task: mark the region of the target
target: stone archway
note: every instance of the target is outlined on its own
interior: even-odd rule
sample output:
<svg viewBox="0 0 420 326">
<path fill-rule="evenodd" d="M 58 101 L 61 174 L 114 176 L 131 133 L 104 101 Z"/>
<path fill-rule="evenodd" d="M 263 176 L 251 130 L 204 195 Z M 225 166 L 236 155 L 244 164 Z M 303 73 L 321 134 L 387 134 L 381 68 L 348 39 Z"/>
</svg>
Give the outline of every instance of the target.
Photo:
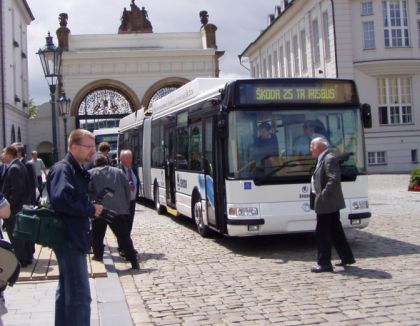
<svg viewBox="0 0 420 326">
<path fill-rule="evenodd" d="M 178 88 L 191 81 L 185 78 L 177 77 L 168 77 L 157 82 L 148 88 L 143 97 L 142 102 L 143 106 L 147 109 L 149 106 L 151 100 L 156 93 L 165 88 Z"/>
<path fill-rule="evenodd" d="M 113 80 L 98 80 L 87 85 L 80 90 L 73 101 L 71 109 L 71 115 L 75 116 L 76 128 L 84 128 L 92 131 L 95 129 L 111 127 L 118 127 L 119 120 L 126 115 L 138 109 L 141 105 L 134 91 L 121 82 Z"/>
<path fill-rule="evenodd" d="M 71 104 L 71 108 L 70 112 L 71 116 L 77 116 L 79 108 L 81 103 L 88 94 L 98 89 L 112 89 L 117 91 L 125 96 L 130 104 L 134 111 L 141 107 L 141 103 L 138 98 L 135 92 L 129 87 L 125 84 L 119 81 L 115 80 L 107 79 L 99 80 L 90 83 L 81 88 L 75 96 Z"/>
</svg>

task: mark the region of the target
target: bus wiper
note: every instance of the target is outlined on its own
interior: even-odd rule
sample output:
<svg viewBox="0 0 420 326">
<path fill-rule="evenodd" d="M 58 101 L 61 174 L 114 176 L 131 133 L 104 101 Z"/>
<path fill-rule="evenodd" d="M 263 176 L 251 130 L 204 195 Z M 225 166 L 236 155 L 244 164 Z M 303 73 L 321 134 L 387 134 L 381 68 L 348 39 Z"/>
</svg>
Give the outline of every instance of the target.
<svg viewBox="0 0 420 326">
<path fill-rule="evenodd" d="M 277 166 L 272 166 L 273 169 L 266 174 L 260 178 L 254 181 L 255 185 L 259 185 L 268 178 L 275 174 L 279 171 L 287 167 L 291 167 L 304 166 L 309 164 L 307 163 L 303 163 L 302 165 L 302 162 L 311 162 L 310 165 L 313 165 L 314 159 L 312 158 L 303 158 L 299 159 L 295 159 L 284 162 L 284 164 Z"/>
</svg>

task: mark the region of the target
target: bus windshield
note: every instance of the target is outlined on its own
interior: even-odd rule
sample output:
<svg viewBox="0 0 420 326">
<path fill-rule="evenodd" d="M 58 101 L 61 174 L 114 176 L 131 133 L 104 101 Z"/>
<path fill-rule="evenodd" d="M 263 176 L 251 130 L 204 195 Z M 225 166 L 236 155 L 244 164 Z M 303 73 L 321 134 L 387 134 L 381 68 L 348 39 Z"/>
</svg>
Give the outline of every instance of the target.
<svg viewBox="0 0 420 326">
<path fill-rule="evenodd" d="M 310 141 L 317 137 L 323 137 L 327 139 L 333 152 L 339 159 L 343 180 L 354 180 L 358 174 L 366 172 L 362 134 L 359 110 L 355 109 L 336 109 L 314 110 L 294 108 L 293 110 L 258 110 L 236 111 L 229 112 L 228 158 L 228 178 L 253 179 L 256 183 L 297 182 L 308 181 L 315 167 L 316 162 L 310 151 Z"/>
</svg>

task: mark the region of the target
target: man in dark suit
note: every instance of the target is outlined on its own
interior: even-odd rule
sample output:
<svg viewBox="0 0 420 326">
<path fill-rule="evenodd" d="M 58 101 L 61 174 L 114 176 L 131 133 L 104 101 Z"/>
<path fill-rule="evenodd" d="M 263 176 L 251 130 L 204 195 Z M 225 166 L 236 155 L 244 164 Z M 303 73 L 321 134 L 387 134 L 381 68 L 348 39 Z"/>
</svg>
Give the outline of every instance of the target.
<svg viewBox="0 0 420 326">
<path fill-rule="evenodd" d="M 312 154 L 317 160 L 317 164 L 311 180 L 310 205 L 317 215 L 316 234 L 318 253 L 318 265 L 310 270 L 315 273 L 326 272 L 332 272 L 333 268 L 331 262 L 331 241 L 342 261 L 335 266 L 345 266 L 355 263 L 355 260 L 347 240 L 340 221 L 340 215 L 339 210 L 345 208 L 345 204 L 341 186 L 341 179 L 339 163 L 337 159 L 329 150 L 329 145 L 327 140 L 321 137 L 317 137 L 311 141 L 310 147 Z"/>
<path fill-rule="evenodd" d="M 139 192 L 140 180 L 138 174 L 136 170 L 132 165 L 133 161 L 133 155 L 131 151 L 127 149 L 125 150 L 121 150 L 120 155 L 120 163 L 119 168 L 122 169 L 128 181 L 130 188 L 130 202 L 129 215 L 126 216 L 130 237 L 131 237 L 131 233 L 133 225 L 135 212 L 136 200 L 138 196 Z M 124 253 L 120 251 L 120 255 L 124 257 Z M 118 245 L 120 250 L 121 248 L 120 243 Z"/>
<path fill-rule="evenodd" d="M 11 209 L 11 217 L 3 222 L 9 238 L 14 248 L 17 257 L 22 267 L 24 267 L 32 263 L 31 241 L 16 239 L 13 236 L 13 231 L 16 220 L 17 213 L 21 211 L 24 204 L 30 204 L 30 196 L 28 192 L 30 182 L 26 167 L 18 158 L 17 150 L 15 146 L 9 146 L 4 149 L 3 156 L 4 163 L 9 164 L 4 179 L 2 191 L 5 198 L 9 201 Z"/>
<path fill-rule="evenodd" d="M 32 162 L 28 161 L 26 158 L 26 151 L 25 147 L 22 143 L 18 142 L 12 144 L 17 150 L 18 159 L 23 163 L 27 170 L 27 171 L 29 178 L 29 186 L 28 191 L 30 194 L 30 204 L 32 205 L 36 205 L 36 197 L 37 181 L 35 169 Z"/>
<path fill-rule="evenodd" d="M 132 164 L 133 160 L 133 156 L 131 150 L 122 150 L 120 153 L 120 162 L 121 162 L 119 166 L 123 171 L 129 183 L 130 187 L 130 212 L 128 224 L 129 228 L 131 234 L 135 212 L 136 200 L 138 196 L 139 190 L 140 182 L 138 174 L 136 170 Z"/>
</svg>

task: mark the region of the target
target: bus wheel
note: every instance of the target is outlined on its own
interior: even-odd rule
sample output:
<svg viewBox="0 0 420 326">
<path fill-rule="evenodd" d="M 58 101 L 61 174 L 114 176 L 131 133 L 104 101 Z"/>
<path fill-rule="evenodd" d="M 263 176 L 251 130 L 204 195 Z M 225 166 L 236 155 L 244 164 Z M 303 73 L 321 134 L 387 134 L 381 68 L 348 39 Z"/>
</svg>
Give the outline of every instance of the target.
<svg viewBox="0 0 420 326">
<path fill-rule="evenodd" d="M 195 222 L 197 226 L 198 233 L 202 236 L 204 237 L 208 237 L 210 233 L 210 232 L 209 228 L 205 225 L 203 220 L 202 205 L 201 199 L 198 195 L 194 203 L 193 210 L 193 217 Z"/>
<path fill-rule="evenodd" d="M 158 214 L 161 215 L 165 213 L 165 208 L 164 206 L 160 204 L 159 193 L 159 188 L 157 184 L 158 183 L 155 183 L 154 188 L 154 202 L 155 208 Z"/>
</svg>

